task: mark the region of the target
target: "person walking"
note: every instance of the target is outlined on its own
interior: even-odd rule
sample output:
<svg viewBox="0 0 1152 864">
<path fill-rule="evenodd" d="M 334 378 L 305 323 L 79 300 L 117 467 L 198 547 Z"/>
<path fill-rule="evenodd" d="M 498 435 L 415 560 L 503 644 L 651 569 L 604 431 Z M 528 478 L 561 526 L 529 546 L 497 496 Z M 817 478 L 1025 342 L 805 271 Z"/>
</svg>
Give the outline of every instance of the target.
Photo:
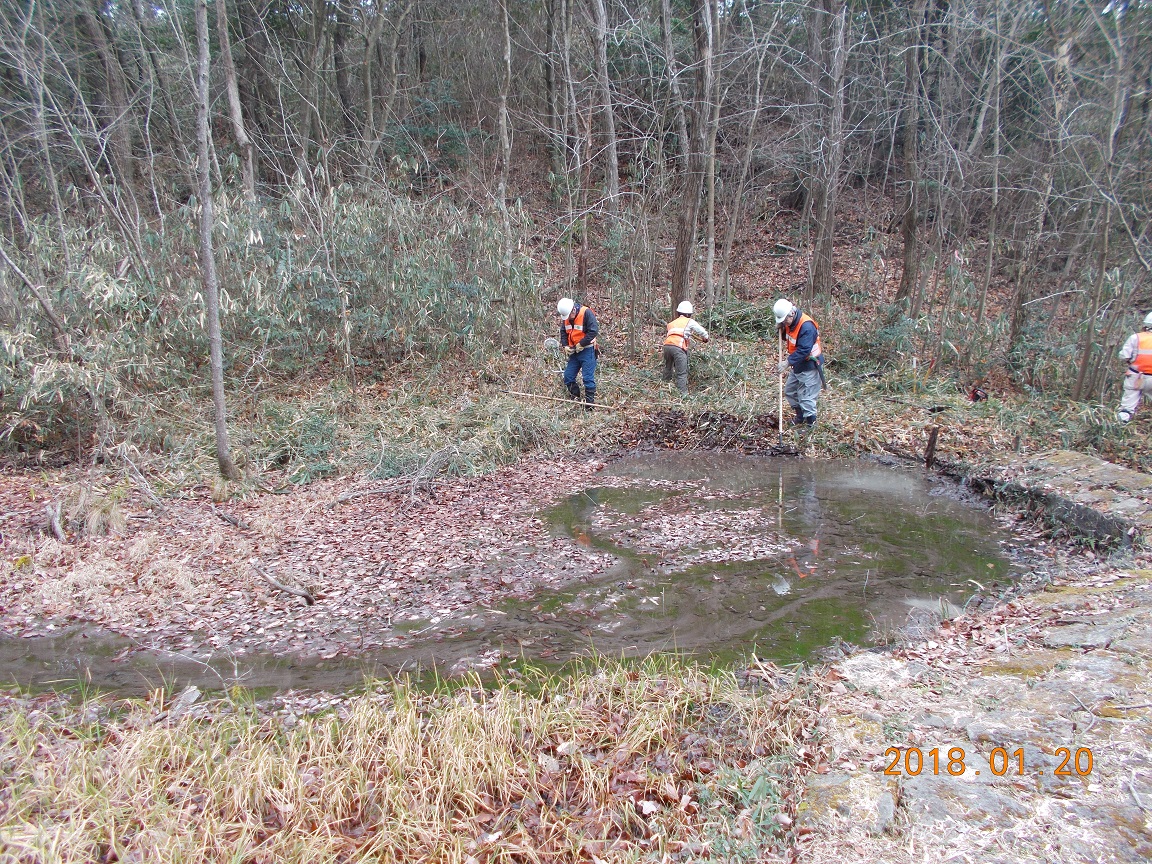
<svg viewBox="0 0 1152 864">
<path fill-rule="evenodd" d="M 683 396 L 688 393 L 687 379 L 688 375 L 688 353 L 691 336 L 697 336 L 706 344 L 710 338 L 706 329 L 693 319 L 694 309 L 692 302 L 685 300 L 676 307 L 678 317 L 667 324 L 667 332 L 663 345 L 663 358 L 664 362 L 663 381 L 671 381 L 675 375 L 676 386 Z"/>
<path fill-rule="evenodd" d="M 598 352 L 596 341 L 598 333 L 598 323 L 592 310 L 586 306 L 582 306 L 571 298 L 564 297 L 557 303 L 557 311 L 560 317 L 560 343 L 568 359 L 564 372 L 563 380 L 570 397 L 578 402 L 581 398 L 581 392 L 577 377 L 582 377 L 584 388 L 584 400 L 585 410 L 591 410 L 595 402 L 596 385 L 595 374 Z"/>
<path fill-rule="evenodd" d="M 1143 398 L 1152 398 L 1152 311 L 1144 317 L 1142 330 L 1131 335 L 1120 350 L 1119 355 L 1128 365 L 1124 376 L 1120 409 L 1118 417 L 1119 421 L 1125 424 L 1131 421 Z"/>
<path fill-rule="evenodd" d="M 811 427 L 817 420 L 817 400 L 823 385 L 823 351 L 816 322 L 786 299 L 780 299 L 773 305 L 773 314 L 782 339 L 786 342 L 787 358 L 779 362 L 778 373 L 788 372 L 784 390 L 785 399 L 795 412 L 794 425 L 805 424 Z"/>
</svg>

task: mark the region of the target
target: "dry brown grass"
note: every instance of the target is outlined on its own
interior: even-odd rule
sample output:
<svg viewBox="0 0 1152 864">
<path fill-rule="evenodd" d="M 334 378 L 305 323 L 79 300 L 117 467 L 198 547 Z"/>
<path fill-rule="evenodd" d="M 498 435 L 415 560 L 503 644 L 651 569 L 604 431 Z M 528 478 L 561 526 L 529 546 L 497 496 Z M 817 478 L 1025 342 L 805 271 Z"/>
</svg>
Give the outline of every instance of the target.
<svg viewBox="0 0 1152 864">
<path fill-rule="evenodd" d="M 784 843 L 779 814 L 789 810 L 798 767 L 795 747 L 816 720 L 811 684 L 766 668 L 761 672 L 780 684 L 749 689 L 731 673 L 715 673 L 669 661 L 650 661 L 638 669 L 611 663 L 564 680 L 512 679 L 496 687 L 422 693 L 399 685 L 371 690 L 330 712 L 289 725 L 242 701 L 224 700 L 172 727 L 151 722 L 162 705 L 142 702 L 120 704 L 94 722 L 91 706 L 69 719 L 38 711 L 9 710 L 0 737 L 0 858 L 16 862 L 146 861 L 155 862 L 417 861 L 477 862 L 662 860 L 668 853 L 687 852 L 693 857 L 754 857 Z"/>
</svg>

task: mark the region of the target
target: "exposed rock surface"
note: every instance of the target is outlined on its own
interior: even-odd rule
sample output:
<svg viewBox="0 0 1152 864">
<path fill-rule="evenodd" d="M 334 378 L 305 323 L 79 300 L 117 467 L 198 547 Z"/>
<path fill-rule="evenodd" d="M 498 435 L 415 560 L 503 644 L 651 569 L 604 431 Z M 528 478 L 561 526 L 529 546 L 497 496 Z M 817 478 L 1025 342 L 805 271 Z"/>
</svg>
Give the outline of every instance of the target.
<svg viewBox="0 0 1152 864">
<path fill-rule="evenodd" d="M 800 860 L 848 862 L 978 861 L 983 862 L 1143 862 L 1152 858 L 1152 638 L 1152 570 L 1097 565 L 1039 593 L 1002 604 L 988 612 L 947 621 L 928 641 L 902 645 L 886 653 L 860 652 L 835 664 L 830 673 L 835 680 L 824 726 L 825 773 L 812 776 L 800 809 Z"/>
<path fill-rule="evenodd" d="M 1046 521 L 1065 525 L 1078 534 L 1111 544 L 1130 545 L 1134 542 L 1152 536 L 1152 475 L 1113 464 L 1079 452 L 1059 450 L 1046 452 L 1015 460 L 992 470 L 987 476 L 975 479 L 975 484 L 1001 497 L 1019 500 L 1042 510 Z"/>
</svg>

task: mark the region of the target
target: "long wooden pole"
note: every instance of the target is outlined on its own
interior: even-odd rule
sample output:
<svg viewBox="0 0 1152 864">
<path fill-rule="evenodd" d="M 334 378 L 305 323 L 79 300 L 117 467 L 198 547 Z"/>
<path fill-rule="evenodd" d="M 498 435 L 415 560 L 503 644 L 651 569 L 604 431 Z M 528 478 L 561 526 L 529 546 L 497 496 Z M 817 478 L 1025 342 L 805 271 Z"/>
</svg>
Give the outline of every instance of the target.
<svg viewBox="0 0 1152 864">
<path fill-rule="evenodd" d="M 779 363 L 784 363 L 784 343 L 783 339 L 778 339 L 779 345 L 779 361 L 777 369 L 778 387 L 778 420 L 779 444 L 783 446 L 783 404 L 784 376 L 779 367 Z"/>
</svg>

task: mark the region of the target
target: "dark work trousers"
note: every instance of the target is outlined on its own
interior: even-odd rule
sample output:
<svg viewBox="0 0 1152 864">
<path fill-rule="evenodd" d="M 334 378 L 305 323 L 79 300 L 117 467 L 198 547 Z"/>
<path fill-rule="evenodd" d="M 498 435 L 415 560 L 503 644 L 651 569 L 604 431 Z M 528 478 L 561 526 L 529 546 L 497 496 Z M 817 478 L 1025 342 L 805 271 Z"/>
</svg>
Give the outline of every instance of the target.
<svg viewBox="0 0 1152 864">
<path fill-rule="evenodd" d="M 688 376 L 688 352 L 676 345 L 666 344 L 663 347 L 663 356 L 664 362 L 663 381 L 671 381 L 675 377 L 677 387 L 681 394 L 687 394 L 688 390 L 687 380 Z"/>
<path fill-rule="evenodd" d="M 564 372 L 563 380 L 566 388 L 572 394 L 575 386 L 575 395 L 579 396 L 579 388 L 576 382 L 578 375 L 582 375 L 584 387 L 586 394 L 594 394 L 596 390 L 595 371 L 597 363 L 596 352 L 592 346 L 588 346 L 569 357 Z"/>
</svg>

